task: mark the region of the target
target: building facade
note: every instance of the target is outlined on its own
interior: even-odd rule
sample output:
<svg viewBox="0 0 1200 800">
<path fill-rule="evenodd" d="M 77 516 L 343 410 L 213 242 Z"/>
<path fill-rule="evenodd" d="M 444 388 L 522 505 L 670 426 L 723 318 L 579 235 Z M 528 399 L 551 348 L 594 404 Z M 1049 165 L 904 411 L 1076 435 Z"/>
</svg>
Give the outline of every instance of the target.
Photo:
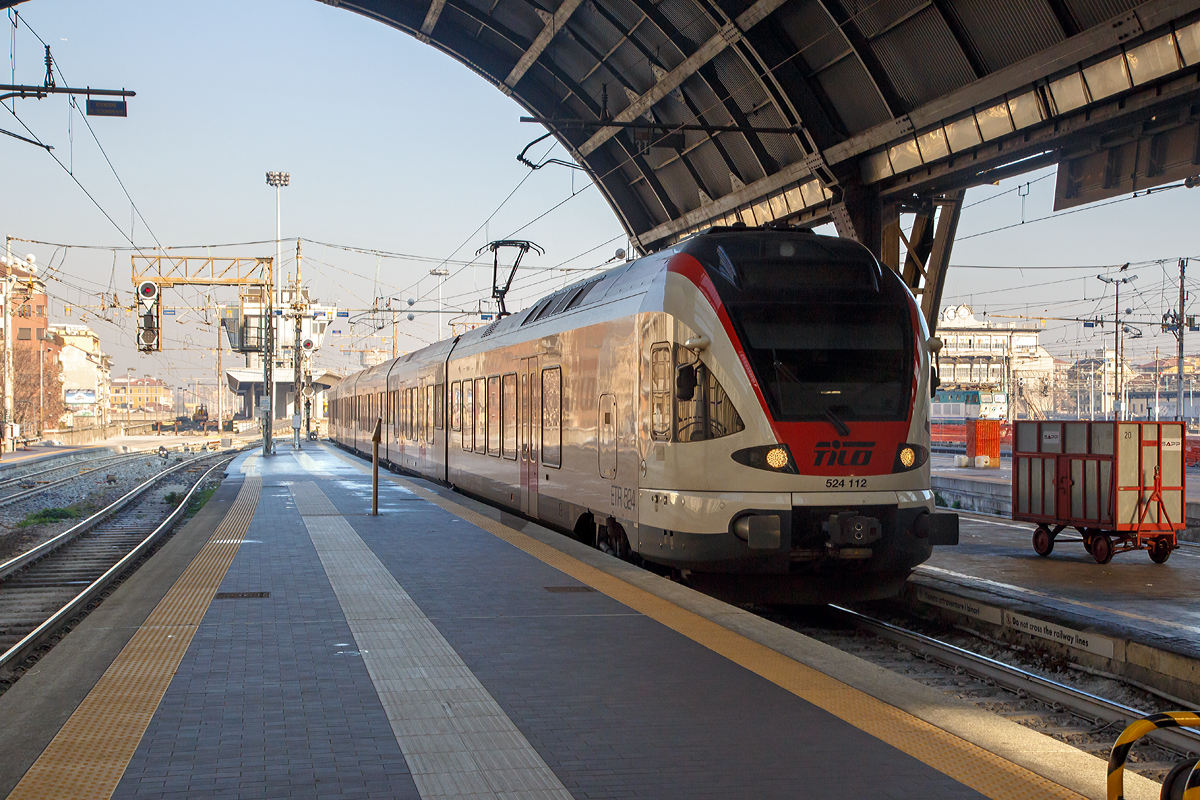
<svg viewBox="0 0 1200 800">
<path fill-rule="evenodd" d="M 155 418 L 173 417 L 173 404 L 172 389 L 162 380 L 148 376 L 118 375 L 111 377 L 113 415 L 119 419 L 121 414 L 140 414 Z"/>
<path fill-rule="evenodd" d="M 111 380 L 112 358 L 101 349 L 99 336 L 85 325 L 55 325 L 48 329 L 62 342 L 60 358 L 66 411 L 63 422 L 70 427 L 107 424 L 111 419 Z"/>
</svg>

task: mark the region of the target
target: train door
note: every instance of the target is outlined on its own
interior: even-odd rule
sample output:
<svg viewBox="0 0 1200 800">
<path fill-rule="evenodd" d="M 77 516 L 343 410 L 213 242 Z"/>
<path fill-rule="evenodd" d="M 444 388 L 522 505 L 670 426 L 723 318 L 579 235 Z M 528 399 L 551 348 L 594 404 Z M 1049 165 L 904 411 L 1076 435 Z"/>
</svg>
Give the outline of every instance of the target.
<svg viewBox="0 0 1200 800">
<path fill-rule="evenodd" d="M 540 379 L 537 366 L 537 357 L 522 360 L 519 387 L 519 412 L 521 507 L 522 512 L 532 517 L 536 517 L 538 513 L 538 436 L 540 429 Z"/>
<path fill-rule="evenodd" d="M 615 479 L 617 471 L 617 406 L 614 394 L 602 394 L 599 399 L 598 416 L 598 465 L 600 477 L 607 479 Z"/>
</svg>

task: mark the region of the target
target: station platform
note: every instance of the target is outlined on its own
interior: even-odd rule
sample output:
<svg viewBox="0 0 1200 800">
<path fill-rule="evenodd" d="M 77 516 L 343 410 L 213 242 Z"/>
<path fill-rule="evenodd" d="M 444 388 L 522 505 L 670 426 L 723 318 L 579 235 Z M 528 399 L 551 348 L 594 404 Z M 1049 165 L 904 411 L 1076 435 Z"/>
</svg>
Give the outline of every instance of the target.
<svg viewBox="0 0 1200 800">
<path fill-rule="evenodd" d="M 423 481 L 380 475 L 380 516 L 370 516 L 370 465 L 324 445 L 306 444 L 304 451 L 239 455 L 212 501 L 152 559 L 0 698 L 0 794 L 13 798 L 379 797 L 398 798 L 1103 798 L 1106 768 L 1101 759 L 611 557 L 529 522 Z M 1158 785 L 1129 774 L 1127 798 L 1157 798 Z"/>
</svg>

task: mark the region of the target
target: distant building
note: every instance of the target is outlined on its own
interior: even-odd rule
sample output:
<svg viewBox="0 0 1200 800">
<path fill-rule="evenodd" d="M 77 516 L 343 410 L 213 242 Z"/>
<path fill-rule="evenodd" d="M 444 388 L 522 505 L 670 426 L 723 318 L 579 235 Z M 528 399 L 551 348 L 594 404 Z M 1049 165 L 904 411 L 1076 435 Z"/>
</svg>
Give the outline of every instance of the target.
<svg viewBox="0 0 1200 800">
<path fill-rule="evenodd" d="M 162 380 L 148 376 L 140 377 L 119 374 L 111 378 L 113 413 L 143 413 L 155 415 L 169 414 L 173 408 L 171 388 Z"/>
<path fill-rule="evenodd" d="M 14 351 L 24 347 L 36 349 L 38 341 L 46 341 L 49 324 L 49 303 L 44 282 L 33 271 L 15 267 L 9 268 L 0 263 L 0 275 L 8 275 L 10 270 L 13 278 L 11 304 L 11 312 L 13 329 L 12 336 Z M 4 328 L 0 319 L 0 334 Z"/>
<path fill-rule="evenodd" d="M 11 292 L 9 298 L 11 321 L 13 388 L 13 422 L 20 426 L 22 435 L 36 435 L 45 429 L 57 427 L 64 410 L 63 394 L 59 356 L 63 342 L 50 330 L 49 303 L 44 283 L 32 267 L 0 265 L 0 276 L 12 276 Z M 4 332 L 0 324 L 0 336 Z"/>
<path fill-rule="evenodd" d="M 1053 409 L 1052 395 L 1062 372 L 1055 367 L 1055 359 L 1039 342 L 1040 328 L 1035 324 L 996 323 L 976 319 L 970 305 L 945 307 L 939 316 L 937 332 L 945 345 L 939 355 L 940 375 L 943 387 L 997 390 L 1008 394 L 1010 411 L 1015 418 L 1042 417 L 1049 415 Z"/>
<path fill-rule="evenodd" d="M 68 427 L 83 424 L 103 425 L 111 420 L 111 378 L 112 358 L 101 349 L 99 336 L 85 325 L 56 325 L 48 329 L 62 342 L 60 357 L 66 413 L 63 420 Z"/>
</svg>

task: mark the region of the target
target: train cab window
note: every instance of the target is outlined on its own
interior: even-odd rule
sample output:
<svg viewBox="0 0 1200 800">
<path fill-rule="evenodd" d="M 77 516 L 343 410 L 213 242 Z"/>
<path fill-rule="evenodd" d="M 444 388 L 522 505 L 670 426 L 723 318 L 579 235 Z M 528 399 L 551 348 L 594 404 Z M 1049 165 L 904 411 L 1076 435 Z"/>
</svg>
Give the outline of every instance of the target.
<svg viewBox="0 0 1200 800">
<path fill-rule="evenodd" d="M 463 405 L 462 386 L 461 382 L 456 381 L 451 384 L 450 402 L 451 406 L 450 424 L 453 431 L 462 431 L 462 415 Z"/>
<path fill-rule="evenodd" d="M 680 363 L 695 363 L 697 384 L 692 401 L 676 400 L 675 439 L 679 442 L 705 441 L 719 438 L 744 430 L 743 422 L 723 388 L 703 361 L 695 361 L 686 350 L 679 348 Z"/>
<path fill-rule="evenodd" d="M 487 429 L 488 409 L 487 378 L 477 378 L 474 382 L 474 389 L 476 401 L 475 410 L 475 453 L 487 453 Z"/>
<path fill-rule="evenodd" d="M 502 431 L 501 452 L 503 457 L 510 460 L 516 460 L 517 456 L 516 448 L 517 432 L 517 377 L 515 372 L 502 376 L 502 398 L 501 403 Z"/>
<path fill-rule="evenodd" d="M 655 343 L 651 350 L 651 438 L 658 441 L 669 441 L 672 427 L 671 402 L 672 363 L 670 343 Z"/>
<path fill-rule="evenodd" d="M 433 395 L 433 409 L 434 429 L 439 430 L 444 429 L 444 384 L 438 383 L 431 388 Z"/>
<path fill-rule="evenodd" d="M 542 462 L 545 466 L 560 468 L 562 461 L 562 385 L 561 368 L 555 367 L 542 370 Z"/>
<path fill-rule="evenodd" d="M 462 407 L 462 449 L 467 451 L 474 450 L 474 425 L 473 384 L 472 380 L 465 380 L 462 385 L 463 398 Z"/>
</svg>

